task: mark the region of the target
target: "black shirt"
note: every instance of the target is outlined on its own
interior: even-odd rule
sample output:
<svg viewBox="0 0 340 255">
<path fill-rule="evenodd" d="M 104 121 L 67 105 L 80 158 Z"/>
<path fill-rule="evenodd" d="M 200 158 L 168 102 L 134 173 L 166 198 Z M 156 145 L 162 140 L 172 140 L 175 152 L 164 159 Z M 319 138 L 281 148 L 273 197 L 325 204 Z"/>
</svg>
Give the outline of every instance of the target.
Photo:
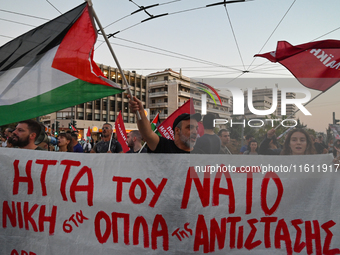
<svg viewBox="0 0 340 255">
<path fill-rule="evenodd" d="M 190 153 L 189 151 L 185 151 L 181 149 L 176 146 L 173 140 L 170 140 L 163 137 L 159 137 L 159 142 L 155 150 L 153 151 L 152 152 L 149 148 L 148 151 L 148 152 L 155 153 Z"/>
</svg>

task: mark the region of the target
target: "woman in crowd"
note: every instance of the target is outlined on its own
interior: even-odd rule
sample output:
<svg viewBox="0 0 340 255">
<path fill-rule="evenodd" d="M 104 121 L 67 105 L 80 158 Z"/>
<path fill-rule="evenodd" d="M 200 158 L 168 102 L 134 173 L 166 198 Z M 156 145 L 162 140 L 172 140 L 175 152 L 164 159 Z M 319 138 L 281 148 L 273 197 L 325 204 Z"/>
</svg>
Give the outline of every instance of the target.
<svg viewBox="0 0 340 255">
<path fill-rule="evenodd" d="M 73 152 L 72 142 L 72 138 L 70 134 L 68 133 L 60 133 L 58 137 L 58 143 L 59 151 L 66 152 Z"/>
<path fill-rule="evenodd" d="M 248 144 L 247 149 L 243 154 L 248 155 L 258 155 L 258 144 L 256 140 L 250 140 Z"/>
<path fill-rule="evenodd" d="M 315 149 L 312 141 L 308 133 L 303 129 L 295 128 L 297 129 L 294 129 L 288 133 L 284 143 L 283 148 L 281 152 L 281 155 L 303 155 L 316 154 L 316 150 Z"/>
</svg>

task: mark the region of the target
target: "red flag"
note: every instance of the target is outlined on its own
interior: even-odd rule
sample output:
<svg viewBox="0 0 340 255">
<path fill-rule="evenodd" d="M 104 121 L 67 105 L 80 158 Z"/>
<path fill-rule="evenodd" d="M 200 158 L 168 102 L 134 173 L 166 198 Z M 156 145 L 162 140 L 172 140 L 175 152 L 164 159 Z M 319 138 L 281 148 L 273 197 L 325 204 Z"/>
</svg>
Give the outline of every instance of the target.
<svg viewBox="0 0 340 255">
<path fill-rule="evenodd" d="M 89 138 L 87 139 L 90 139 L 91 135 L 91 130 L 89 126 L 88 128 L 86 136 Z"/>
<path fill-rule="evenodd" d="M 322 41 L 312 42 L 295 46 L 292 45 L 285 41 L 280 41 L 278 42 L 276 51 L 254 55 L 257 56 L 266 58 L 272 62 L 278 62 L 287 68 L 299 81 L 303 85 L 309 88 L 321 91 L 326 91 L 340 80 L 340 41 L 336 40 L 326 40 Z"/>
<path fill-rule="evenodd" d="M 160 132 L 162 136 L 168 139 L 174 140 L 174 134 L 172 128 L 173 123 L 176 118 L 180 115 L 184 113 L 194 114 L 195 112 L 193 105 L 192 99 L 190 99 L 174 112 L 165 120 L 157 127 L 158 131 Z"/>
<path fill-rule="evenodd" d="M 122 117 L 121 112 L 120 110 L 118 117 L 117 115 L 117 119 L 115 123 L 115 126 L 117 137 L 118 142 L 121 144 L 124 154 L 125 153 L 130 150 L 129 149 L 129 148 L 126 141 L 127 139 L 127 135 L 124 123 Z"/>
</svg>

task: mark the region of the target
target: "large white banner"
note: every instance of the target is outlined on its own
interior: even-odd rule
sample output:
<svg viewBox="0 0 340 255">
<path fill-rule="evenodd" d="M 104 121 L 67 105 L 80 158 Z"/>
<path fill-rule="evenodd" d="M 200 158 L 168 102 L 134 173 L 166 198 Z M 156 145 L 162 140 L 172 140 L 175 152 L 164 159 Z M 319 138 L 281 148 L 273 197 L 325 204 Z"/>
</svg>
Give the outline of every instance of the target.
<svg viewBox="0 0 340 255">
<path fill-rule="evenodd" d="M 26 254 L 31 255 L 38 254 L 181 254 L 340 254 L 340 172 L 332 163 L 332 155 L 292 156 L 205 155 L 103 154 L 84 154 L 36 151 L 0 148 L 0 196 L 1 200 L 0 253 L 5 255 Z"/>
</svg>

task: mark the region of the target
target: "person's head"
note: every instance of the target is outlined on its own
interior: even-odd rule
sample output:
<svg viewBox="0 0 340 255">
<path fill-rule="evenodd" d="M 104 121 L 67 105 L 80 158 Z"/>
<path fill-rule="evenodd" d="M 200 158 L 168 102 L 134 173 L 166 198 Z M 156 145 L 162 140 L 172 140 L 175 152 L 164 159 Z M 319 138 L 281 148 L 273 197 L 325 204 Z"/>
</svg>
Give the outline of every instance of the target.
<svg viewBox="0 0 340 255">
<path fill-rule="evenodd" d="M 184 150 L 188 151 L 192 150 L 196 142 L 197 137 L 198 123 L 201 119 L 201 115 L 202 114 L 198 113 L 191 115 L 187 113 L 183 113 L 177 117 L 173 123 L 174 139 L 176 146 Z"/>
<path fill-rule="evenodd" d="M 203 117 L 203 125 L 204 129 L 213 129 L 214 127 L 214 122 L 215 116 L 213 114 L 209 113 L 207 114 Z"/>
<path fill-rule="evenodd" d="M 319 142 L 322 143 L 323 141 L 323 137 L 324 136 L 320 135 L 318 137 Z"/>
<path fill-rule="evenodd" d="M 309 134 L 303 129 L 296 128 L 298 129 L 294 129 L 288 133 L 283 146 L 283 150 L 282 150 L 281 154 L 286 155 L 298 155 L 315 154 L 316 152 L 312 141 Z"/>
<path fill-rule="evenodd" d="M 10 128 L 6 128 L 4 132 L 4 134 L 6 138 L 11 137 L 14 130 L 15 129 Z"/>
<path fill-rule="evenodd" d="M 36 139 L 39 135 L 41 131 L 41 126 L 37 121 L 33 120 L 27 120 L 19 122 L 12 134 L 12 142 L 13 146 L 16 146 L 20 148 L 33 149 L 37 147 L 34 143 Z"/>
<path fill-rule="evenodd" d="M 258 152 L 258 145 L 257 141 L 253 139 L 254 140 L 250 140 L 248 144 L 247 150 L 250 152 Z"/>
<path fill-rule="evenodd" d="M 127 139 L 128 147 L 132 149 L 136 146 L 135 145 L 141 146 L 139 145 L 141 145 L 142 137 L 139 131 L 137 130 L 133 130 L 127 134 Z"/>
<path fill-rule="evenodd" d="M 104 125 L 103 123 L 102 130 L 102 136 L 105 138 L 107 138 L 111 136 L 112 132 L 112 125 L 109 123 L 105 123 Z"/>
<path fill-rule="evenodd" d="M 221 129 L 220 131 L 219 129 L 218 135 L 221 141 L 221 143 L 224 147 L 225 146 L 230 142 L 230 134 L 228 130 L 226 129 Z"/>
<path fill-rule="evenodd" d="M 62 151 L 73 152 L 72 139 L 72 138 L 70 133 L 60 133 L 58 137 L 58 146 L 60 151 Z"/>
<path fill-rule="evenodd" d="M 254 139 L 254 136 L 252 135 L 248 135 L 250 134 L 246 135 L 245 139 L 247 144 L 249 144 L 249 141 Z"/>
</svg>

